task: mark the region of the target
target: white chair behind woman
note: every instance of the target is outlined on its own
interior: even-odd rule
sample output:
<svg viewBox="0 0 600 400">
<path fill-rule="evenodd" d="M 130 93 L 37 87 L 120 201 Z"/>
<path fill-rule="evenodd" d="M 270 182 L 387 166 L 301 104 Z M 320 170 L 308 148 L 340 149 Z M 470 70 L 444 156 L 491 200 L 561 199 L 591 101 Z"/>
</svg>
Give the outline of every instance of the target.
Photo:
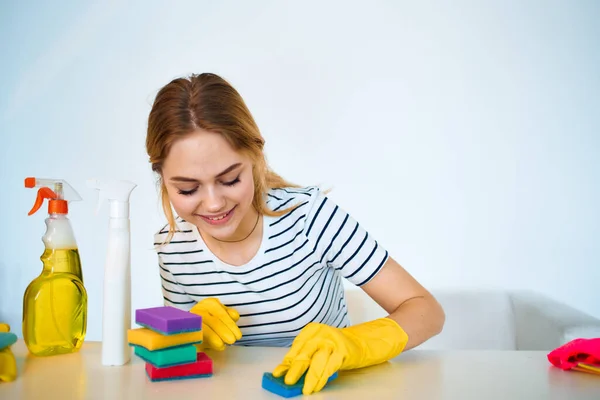
<svg viewBox="0 0 600 400">
<path fill-rule="evenodd" d="M 600 320 L 567 305 L 540 294 L 528 291 L 517 291 L 456 289 L 431 291 L 444 309 L 446 318 L 443 332 L 414 349 L 439 349 L 443 350 L 456 349 L 512 350 L 551 350 L 573 339 L 581 337 L 600 337 Z M 360 289 L 351 288 L 346 290 L 349 317 L 352 325 L 388 315 L 386 311 Z"/>
</svg>

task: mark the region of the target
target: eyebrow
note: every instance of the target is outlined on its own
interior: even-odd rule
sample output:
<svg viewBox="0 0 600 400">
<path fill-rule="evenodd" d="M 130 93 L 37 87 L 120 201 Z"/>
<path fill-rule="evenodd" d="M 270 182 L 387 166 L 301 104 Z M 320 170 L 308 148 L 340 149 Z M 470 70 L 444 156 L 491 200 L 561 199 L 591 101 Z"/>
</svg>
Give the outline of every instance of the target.
<svg viewBox="0 0 600 400">
<path fill-rule="evenodd" d="M 243 165 L 240 163 L 235 163 L 224 170 L 218 174 L 217 174 L 215 178 L 219 178 L 234 170 L 238 168 Z M 200 182 L 196 179 L 187 177 L 180 176 L 170 177 L 170 181 L 183 182 Z"/>
</svg>

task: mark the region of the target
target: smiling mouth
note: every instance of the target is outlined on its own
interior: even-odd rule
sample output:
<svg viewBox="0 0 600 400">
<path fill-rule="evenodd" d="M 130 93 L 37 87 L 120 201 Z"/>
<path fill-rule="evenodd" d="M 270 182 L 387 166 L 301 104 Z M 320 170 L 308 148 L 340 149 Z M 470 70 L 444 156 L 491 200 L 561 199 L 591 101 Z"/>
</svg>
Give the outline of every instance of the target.
<svg viewBox="0 0 600 400">
<path fill-rule="evenodd" d="M 236 207 L 235 205 L 232 209 L 225 213 L 218 216 L 212 217 L 207 216 L 198 214 L 197 215 L 204 219 L 208 221 L 215 222 L 221 221 L 225 219 L 230 216 L 233 211 L 234 211 Z"/>
<path fill-rule="evenodd" d="M 210 220 L 215 221 L 221 220 L 228 216 L 229 215 L 231 211 L 228 212 L 224 214 L 219 217 L 204 217 Z"/>
</svg>

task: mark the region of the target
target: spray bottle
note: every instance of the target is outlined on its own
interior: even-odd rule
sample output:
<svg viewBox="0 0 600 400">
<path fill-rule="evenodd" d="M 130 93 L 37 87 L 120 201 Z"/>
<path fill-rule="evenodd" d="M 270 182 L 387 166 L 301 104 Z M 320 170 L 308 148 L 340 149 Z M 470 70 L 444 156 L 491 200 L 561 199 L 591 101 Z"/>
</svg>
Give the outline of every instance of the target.
<svg viewBox="0 0 600 400">
<path fill-rule="evenodd" d="M 25 179 L 25 188 L 39 188 L 35 204 L 28 215 L 34 214 L 42 206 L 44 199 L 49 199 L 48 216 L 45 222 L 47 228 L 42 240 L 46 249 L 40 258 L 43 263 L 42 273 L 29 284 L 24 294 L 23 303 L 23 318 L 22 331 L 25 343 L 31 353 L 38 356 L 45 356 L 78 352 L 85 338 L 87 326 L 87 293 L 84 286 L 80 258 L 74 234 L 68 216 L 68 202 L 82 199 L 66 181 L 57 179 L 38 179 L 31 177 Z"/>
<path fill-rule="evenodd" d="M 103 296 L 102 364 L 106 366 L 117 366 L 125 364 L 130 361 L 131 351 L 128 344 L 127 333 L 131 326 L 131 287 L 130 244 L 129 198 L 132 191 L 137 185 L 128 181 L 111 180 L 106 182 L 94 179 L 87 180 L 88 186 L 99 191 L 99 197 L 96 214 L 100 208 L 104 200 L 108 200 L 110 204 L 108 239 L 108 247 L 105 268 Z"/>
</svg>

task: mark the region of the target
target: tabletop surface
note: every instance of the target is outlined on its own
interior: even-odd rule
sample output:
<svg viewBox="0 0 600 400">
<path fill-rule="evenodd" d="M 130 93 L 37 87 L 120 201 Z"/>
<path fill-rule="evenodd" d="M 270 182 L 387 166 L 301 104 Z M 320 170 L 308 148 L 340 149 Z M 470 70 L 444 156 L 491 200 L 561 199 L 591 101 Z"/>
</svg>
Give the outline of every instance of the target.
<svg viewBox="0 0 600 400">
<path fill-rule="evenodd" d="M 600 399 L 600 376 L 579 372 L 563 371 L 551 366 L 546 357 L 547 352 L 510 351 L 435 351 L 413 349 L 386 363 L 351 371 L 341 371 L 338 378 L 321 391 L 305 398 L 316 399 L 504 399 Z M 117 367 L 105 367 L 101 365 L 101 342 L 85 342 L 78 353 L 42 358 L 29 355 L 23 341 L 19 340 L 12 348 L 17 359 L 18 377 L 14 382 L 0 382 L 0 399 L 179 399 L 283 399 L 261 388 L 262 373 L 271 371 L 282 359 L 287 349 L 260 347 L 231 347 L 222 352 L 206 352 L 214 360 L 214 373 L 212 377 L 174 381 L 152 382 L 146 376 L 143 361 L 133 354 L 129 364 Z"/>
</svg>

